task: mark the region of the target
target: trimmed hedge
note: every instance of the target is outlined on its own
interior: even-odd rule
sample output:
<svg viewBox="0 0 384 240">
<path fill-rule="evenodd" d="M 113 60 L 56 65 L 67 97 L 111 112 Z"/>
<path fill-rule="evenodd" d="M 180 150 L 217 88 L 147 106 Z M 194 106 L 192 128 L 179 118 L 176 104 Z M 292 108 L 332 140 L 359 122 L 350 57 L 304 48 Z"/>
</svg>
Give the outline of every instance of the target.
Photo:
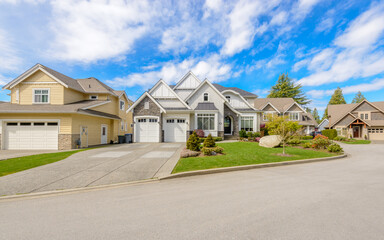
<svg viewBox="0 0 384 240">
<path fill-rule="evenodd" d="M 334 140 L 335 137 L 337 137 L 337 133 L 336 129 L 327 129 L 322 131 L 322 135 L 327 137 L 331 140 Z"/>
</svg>

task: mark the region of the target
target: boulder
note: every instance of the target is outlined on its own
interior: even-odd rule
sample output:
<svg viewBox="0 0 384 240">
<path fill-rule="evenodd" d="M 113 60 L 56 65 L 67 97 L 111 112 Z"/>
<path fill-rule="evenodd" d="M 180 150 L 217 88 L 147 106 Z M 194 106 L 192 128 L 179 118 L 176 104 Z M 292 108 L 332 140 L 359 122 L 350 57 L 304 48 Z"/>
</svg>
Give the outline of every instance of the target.
<svg viewBox="0 0 384 240">
<path fill-rule="evenodd" d="M 277 135 L 268 135 L 270 136 L 265 136 L 260 139 L 259 146 L 265 147 L 267 148 L 271 148 L 278 147 L 282 141 L 281 136 Z"/>
</svg>

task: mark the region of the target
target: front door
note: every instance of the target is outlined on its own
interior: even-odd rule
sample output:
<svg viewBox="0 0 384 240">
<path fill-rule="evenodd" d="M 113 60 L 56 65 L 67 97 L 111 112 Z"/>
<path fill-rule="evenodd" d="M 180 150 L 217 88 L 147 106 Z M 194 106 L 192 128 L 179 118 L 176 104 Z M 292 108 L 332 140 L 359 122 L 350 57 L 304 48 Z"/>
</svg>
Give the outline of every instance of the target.
<svg viewBox="0 0 384 240">
<path fill-rule="evenodd" d="M 224 123 L 224 134 L 232 134 L 231 127 L 232 129 L 232 122 L 230 117 L 228 115 L 226 118 L 225 116 Z"/>
<path fill-rule="evenodd" d="M 107 144 L 107 141 L 108 137 L 107 132 L 108 128 L 107 125 L 101 125 L 101 144 Z"/>
<path fill-rule="evenodd" d="M 358 126 L 354 126 L 353 129 L 353 137 L 356 138 L 360 138 L 360 127 Z"/>
</svg>

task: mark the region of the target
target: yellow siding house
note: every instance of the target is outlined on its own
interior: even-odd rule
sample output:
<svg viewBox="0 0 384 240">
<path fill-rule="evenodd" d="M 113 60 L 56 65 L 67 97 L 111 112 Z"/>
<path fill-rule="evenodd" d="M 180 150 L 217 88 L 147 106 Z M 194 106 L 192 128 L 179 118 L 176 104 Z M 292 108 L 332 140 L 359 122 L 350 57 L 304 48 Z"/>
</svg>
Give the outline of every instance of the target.
<svg viewBox="0 0 384 240">
<path fill-rule="evenodd" d="M 118 141 L 118 136 L 132 133 L 132 113 L 126 113 L 127 109 L 133 104 L 124 91 L 116 91 L 95 78 L 75 79 L 69 77 L 40 64 L 37 64 L 3 87 L 10 91 L 11 102 L 0 102 L 0 143 L 1 149 L 70 149 L 110 143 Z"/>
</svg>

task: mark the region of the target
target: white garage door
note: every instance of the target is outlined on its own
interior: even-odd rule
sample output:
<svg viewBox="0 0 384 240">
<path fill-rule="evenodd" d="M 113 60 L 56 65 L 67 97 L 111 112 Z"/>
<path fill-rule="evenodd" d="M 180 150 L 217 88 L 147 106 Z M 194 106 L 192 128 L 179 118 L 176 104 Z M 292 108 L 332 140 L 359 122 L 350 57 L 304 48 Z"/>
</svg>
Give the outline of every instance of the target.
<svg viewBox="0 0 384 240">
<path fill-rule="evenodd" d="M 167 119 L 164 124 L 164 141 L 167 142 L 186 142 L 186 126 L 185 119 Z"/>
<path fill-rule="evenodd" d="M 369 139 L 372 140 L 384 140 L 384 127 L 379 127 L 377 128 L 370 128 L 368 129 Z"/>
<path fill-rule="evenodd" d="M 152 118 L 139 118 L 136 120 L 135 129 L 135 142 L 159 142 L 159 126 L 158 119 Z"/>
<path fill-rule="evenodd" d="M 5 128 L 5 134 L 4 138 L 5 144 L 5 149 L 14 150 L 20 150 L 47 149 L 58 150 L 58 122 L 7 122 Z"/>
</svg>

